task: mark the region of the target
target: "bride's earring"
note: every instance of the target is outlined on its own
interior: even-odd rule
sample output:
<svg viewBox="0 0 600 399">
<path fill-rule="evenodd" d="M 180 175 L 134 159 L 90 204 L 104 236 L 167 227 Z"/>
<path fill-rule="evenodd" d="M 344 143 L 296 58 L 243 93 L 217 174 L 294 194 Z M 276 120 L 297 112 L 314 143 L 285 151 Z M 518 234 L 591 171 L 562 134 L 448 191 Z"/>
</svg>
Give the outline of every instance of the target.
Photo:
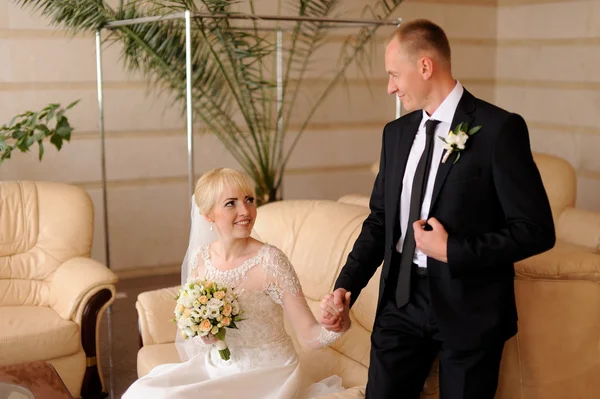
<svg viewBox="0 0 600 399">
<path fill-rule="evenodd" d="M 213 223 L 211 220 L 210 225 L 210 231 L 213 231 Z"/>
</svg>

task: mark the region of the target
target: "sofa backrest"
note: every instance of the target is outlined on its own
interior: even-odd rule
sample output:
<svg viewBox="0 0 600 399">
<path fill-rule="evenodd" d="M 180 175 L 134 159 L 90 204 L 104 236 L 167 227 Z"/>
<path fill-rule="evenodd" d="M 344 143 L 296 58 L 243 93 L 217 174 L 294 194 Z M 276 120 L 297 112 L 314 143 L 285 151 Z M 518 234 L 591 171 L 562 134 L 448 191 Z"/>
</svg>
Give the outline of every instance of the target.
<svg viewBox="0 0 600 399">
<path fill-rule="evenodd" d="M 567 208 L 575 206 L 577 191 L 577 182 L 575 170 L 568 161 L 553 155 L 541 153 L 534 153 L 534 160 L 540 172 L 541 177 L 549 199 L 554 219 L 556 221 L 561 213 Z"/>
<path fill-rule="evenodd" d="M 340 272 L 368 214 L 368 209 L 361 206 L 322 200 L 293 201 L 289 200 L 268 204 L 259 208 L 255 229 L 260 239 L 281 249 L 290 259 L 301 281 L 304 293 L 314 314 L 319 315 L 319 304 L 322 297 L 332 292 L 336 279 Z M 334 344 L 333 348 L 363 365 L 368 366 L 370 344 L 369 337 L 373 323 L 378 293 L 380 268 L 360 295 L 351 310 L 354 321 L 353 327 L 344 338 Z M 353 345 L 343 345 L 347 341 Z"/>
<path fill-rule="evenodd" d="M 93 206 L 87 193 L 80 188 L 61 183 L 18 181 L 0 182 L 0 306 L 36 305 L 47 306 L 48 282 L 55 270 L 65 261 L 76 256 L 89 256 L 91 248 L 93 224 Z"/>
</svg>

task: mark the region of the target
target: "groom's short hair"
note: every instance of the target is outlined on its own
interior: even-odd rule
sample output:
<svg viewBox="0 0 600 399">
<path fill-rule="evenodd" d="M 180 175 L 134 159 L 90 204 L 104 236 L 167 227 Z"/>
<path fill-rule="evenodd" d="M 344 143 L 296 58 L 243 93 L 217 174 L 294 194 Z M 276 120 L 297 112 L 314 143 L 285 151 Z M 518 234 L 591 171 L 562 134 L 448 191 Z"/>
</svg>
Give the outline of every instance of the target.
<svg viewBox="0 0 600 399">
<path fill-rule="evenodd" d="M 403 46 L 410 56 L 416 56 L 422 52 L 432 52 L 439 57 L 438 62 L 447 63 L 448 67 L 451 65 L 451 48 L 447 37 L 443 29 L 438 25 L 426 19 L 416 19 L 400 25 L 393 34 L 392 39 L 398 40 Z"/>
</svg>

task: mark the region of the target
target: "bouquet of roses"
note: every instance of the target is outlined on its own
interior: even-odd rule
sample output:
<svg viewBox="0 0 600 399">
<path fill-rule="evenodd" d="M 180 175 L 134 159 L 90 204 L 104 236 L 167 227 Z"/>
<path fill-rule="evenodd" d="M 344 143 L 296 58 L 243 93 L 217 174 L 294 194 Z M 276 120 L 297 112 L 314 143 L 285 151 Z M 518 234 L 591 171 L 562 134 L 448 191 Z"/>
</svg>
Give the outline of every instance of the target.
<svg viewBox="0 0 600 399">
<path fill-rule="evenodd" d="M 226 328 L 237 328 L 236 323 L 241 321 L 241 312 L 237 296 L 232 289 L 212 281 L 199 280 L 195 281 L 189 281 L 180 288 L 176 298 L 175 316 L 173 320 L 177 325 L 183 338 L 187 339 L 195 337 L 207 337 L 212 334 L 217 340 L 216 345 L 219 351 L 220 357 L 225 360 L 230 360 L 230 352 L 225 340 Z"/>
</svg>

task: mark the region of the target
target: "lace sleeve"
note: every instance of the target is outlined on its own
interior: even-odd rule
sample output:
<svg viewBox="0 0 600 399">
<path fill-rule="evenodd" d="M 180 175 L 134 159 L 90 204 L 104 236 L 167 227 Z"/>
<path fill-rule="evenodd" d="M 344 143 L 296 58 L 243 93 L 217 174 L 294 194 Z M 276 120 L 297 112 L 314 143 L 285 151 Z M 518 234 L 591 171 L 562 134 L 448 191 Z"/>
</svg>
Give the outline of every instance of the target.
<svg viewBox="0 0 600 399">
<path fill-rule="evenodd" d="M 207 248 L 209 247 L 203 246 L 193 255 L 190 261 L 189 270 L 189 275 L 187 276 L 187 280 L 193 279 L 196 280 L 204 278 L 204 273 L 205 269 L 204 264 L 204 260 L 206 256 L 205 252 L 209 249 Z"/>
<path fill-rule="evenodd" d="M 282 306 L 285 313 L 292 324 L 295 332 L 300 342 L 308 348 L 317 349 L 330 345 L 344 333 L 335 333 L 327 330 L 317 322 L 307 303 L 306 299 L 303 293 L 299 279 L 290 261 L 282 251 L 272 246 L 268 254 L 267 265 L 268 276 L 266 290 L 274 301 Z"/>
</svg>

